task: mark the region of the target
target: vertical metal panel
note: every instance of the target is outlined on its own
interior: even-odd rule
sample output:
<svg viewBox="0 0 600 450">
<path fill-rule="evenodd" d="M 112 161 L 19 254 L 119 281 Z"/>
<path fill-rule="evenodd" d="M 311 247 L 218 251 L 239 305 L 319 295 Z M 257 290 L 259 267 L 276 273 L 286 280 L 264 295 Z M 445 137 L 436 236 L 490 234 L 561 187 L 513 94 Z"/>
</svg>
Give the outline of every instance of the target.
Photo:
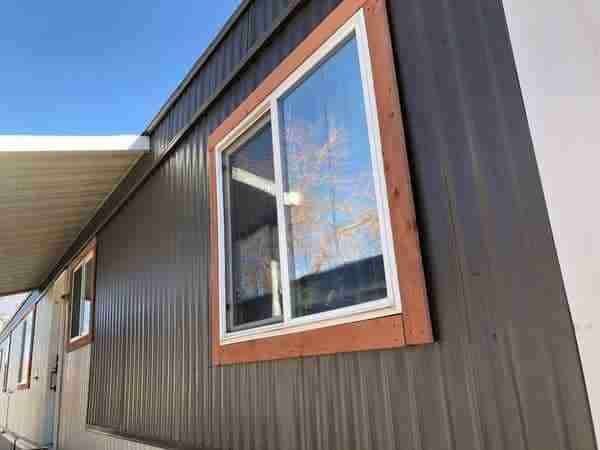
<svg viewBox="0 0 600 450">
<path fill-rule="evenodd" d="M 508 40 L 502 8 L 496 0 L 453 2 L 446 0 L 389 2 L 395 51 L 403 99 L 420 229 L 437 341 L 430 346 L 214 368 L 209 367 L 208 260 L 208 205 L 204 150 L 207 135 L 309 31 L 336 2 L 312 1 L 300 10 L 207 115 L 102 232 L 98 244 L 97 336 L 93 347 L 89 422 L 135 438 L 171 442 L 183 448 L 294 449 L 595 449 L 593 432 L 573 333 Z M 88 349 L 70 354 L 65 380 L 65 409 L 84 412 Z M 91 433 L 81 434 L 83 419 L 72 413 L 62 433 L 68 448 L 94 448 Z M 184 106 L 177 106 L 152 137 L 158 152 L 182 122 Z M 195 93 L 210 91 L 226 65 L 226 51 L 208 66 Z M 254 28 L 280 4 L 274 1 L 253 9 Z M 76 428 L 78 437 L 72 442 L 69 433 Z"/>
<path fill-rule="evenodd" d="M 155 448 L 142 444 L 117 439 L 86 431 L 85 421 L 87 404 L 88 385 L 90 354 L 90 346 L 87 346 L 65 355 L 65 360 L 63 384 L 63 397 L 61 409 L 59 441 L 59 450 L 156 450 Z"/>
</svg>

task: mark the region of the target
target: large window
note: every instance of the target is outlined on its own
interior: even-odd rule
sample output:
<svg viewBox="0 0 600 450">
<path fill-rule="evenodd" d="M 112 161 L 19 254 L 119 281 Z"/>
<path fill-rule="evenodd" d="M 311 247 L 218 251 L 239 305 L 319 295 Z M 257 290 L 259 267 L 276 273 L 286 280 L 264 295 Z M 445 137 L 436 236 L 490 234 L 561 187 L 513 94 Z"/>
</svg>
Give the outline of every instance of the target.
<svg viewBox="0 0 600 450">
<path fill-rule="evenodd" d="M 69 331 L 68 350 L 74 350 L 91 342 L 93 321 L 93 306 L 95 294 L 95 243 L 83 252 L 72 267 L 70 274 L 71 286 Z"/>
<path fill-rule="evenodd" d="M 26 389 L 30 387 L 32 357 L 35 321 L 35 306 L 34 309 L 28 313 L 14 332 L 19 337 L 18 342 L 20 343 L 19 354 L 19 360 L 17 380 L 17 389 Z"/>
<path fill-rule="evenodd" d="M 224 338 L 245 336 L 265 332 L 261 327 L 272 323 L 271 329 L 280 329 L 328 318 L 352 317 L 362 312 L 378 309 L 400 310 L 394 257 L 389 238 L 391 234 L 379 145 L 374 137 L 376 128 L 370 103 L 368 77 L 362 77 L 368 63 L 359 44 L 364 37 L 357 26 L 348 26 L 317 54 L 312 67 L 298 72 L 271 99 L 269 111 L 247 129 L 242 128 L 242 136 L 222 152 L 222 226 L 225 281 L 223 295 L 227 312 Z"/>
<path fill-rule="evenodd" d="M 391 150 L 389 135 L 384 140 L 373 70 L 393 71 L 390 48 L 369 47 L 374 21 L 359 10 L 326 39 L 319 36 L 308 39 L 297 51 L 301 56 L 294 70 L 284 71 L 296 62 L 293 54 L 272 77 L 281 81 L 270 91 L 258 89 L 254 96 L 256 106 L 251 110 L 246 104 L 212 135 L 209 145 L 215 156 L 216 215 L 213 228 L 217 235 L 217 247 L 213 261 L 219 267 L 212 286 L 217 302 L 218 342 L 214 348 L 216 354 L 226 352 L 228 345 L 385 317 L 399 316 L 403 311 L 399 269 L 412 265 L 406 276 L 419 285 L 417 296 L 425 297 L 420 259 L 397 264 L 397 259 L 420 257 L 415 230 L 397 230 L 392 222 L 391 208 L 398 207 L 396 219 L 414 222 L 406 161 L 393 156 L 385 160 L 385 150 L 403 152 L 403 141 Z M 387 115 L 383 120 L 387 126 L 402 127 L 398 106 L 394 124 Z M 400 189 L 395 186 L 398 181 L 386 182 L 388 176 L 405 176 Z M 288 345 L 306 348 L 303 341 L 281 341 Z M 397 254 L 398 249 L 405 249 L 407 235 L 412 240 L 406 254 Z M 384 60 L 388 65 L 375 65 L 371 55 Z M 397 87 L 392 85 L 384 94 L 394 97 Z M 387 59 L 380 54 L 388 50 Z M 395 79 L 387 74 L 383 80 Z"/>
</svg>

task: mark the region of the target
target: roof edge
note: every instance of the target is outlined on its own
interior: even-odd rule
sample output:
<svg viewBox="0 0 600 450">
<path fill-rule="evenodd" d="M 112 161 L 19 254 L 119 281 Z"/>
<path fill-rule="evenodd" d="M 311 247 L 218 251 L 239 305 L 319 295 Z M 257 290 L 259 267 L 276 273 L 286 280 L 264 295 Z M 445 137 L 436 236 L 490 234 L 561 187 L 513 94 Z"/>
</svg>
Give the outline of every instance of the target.
<svg viewBox="0 0 600 450">
<path fill-rule="evenodd" d="M 150 122 L 142 134 L 142 135 L 147 136 L 153 132 L 181 96 L 185 90 L 218 47 L 232 28 L 253 2 L 255 0 L 242 0 L 236 9 L 213 39 L 207 48 L 203 52 L 183 79 L 169 96 L 167 100 Z"/>
<path fill-rule="evenodd" d="M 85 152 L 94 151 L 122 151 L 145 152 L 150 150 L 150 142 L 148 136 L 131 135 L 76 136 L 70 135 L 63 136 L 56 135 L 0 135 L 0 153 L 17 152 L 70 152 L 81 151 Z"/>
</svg>

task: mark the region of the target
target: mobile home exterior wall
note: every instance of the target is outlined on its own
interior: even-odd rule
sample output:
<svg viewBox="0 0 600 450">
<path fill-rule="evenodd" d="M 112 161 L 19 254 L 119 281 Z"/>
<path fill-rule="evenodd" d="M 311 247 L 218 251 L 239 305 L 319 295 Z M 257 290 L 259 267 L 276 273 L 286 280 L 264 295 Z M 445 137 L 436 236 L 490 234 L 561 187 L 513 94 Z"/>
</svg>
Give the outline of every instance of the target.
<svg viewBox="0 0 600 450">
<path fill-rule="evenodd" d="M 465 3 L 392 1 L 388 6 L 406 122 L 428 284 L 437 331 L 437 344 L 409 349 L 330 356 L 218 368 L 210 367 L 207 285 L 208 251 L 205 149 L 207 136 L 337 3 L 302 1 L 268 43 L 184 133 L 188 118 L 198 114 L 199 92 L 194 81 L 152 135 L 155 153 L 172 152 L 99 236 L 98 335 L 92 350 L 89 421 L 134 439 L 177 443 L 188 448 L 454 448 L 596 448 L 574 335 L 553 243 L 501 5 L 494 1 Z M 230 61 L 207 72 L 222 78 L 196 81 L 209 84 L 206 92 L 228 80 L 245 43 L 237 38 L 217 51 L 216 61 Z M 112 384 L 125 401 L 106 399 L 101 381 L 115 366 L 124 378 Z M 274 2 L 255 2 L 250 15 L 238 20 L 258 20 Z M 160 395 L 149 398 L 146 393 L 161 385 Z M 143 405 L 148 408 L 143 415 L 135 413 Z M 143 352 L 158 351 L 156 359 Z"/>
<path fill-rule="evenodd" d="M 463 2 L 406 0 L 387 2 L 405 123 L 430 304 L 436 332 L 434 345 L 219 367 L 211 367 L 208 284 L 210 234 L 206 153 L 207 137 L 339 2 L 256 0 L 242 4 L 219 44 L 210 51 L 193 79 L 150 130 L 154 154 L 143 159 L 85 229 L 63 261 L 68 261 L 97 232 L 98 243 L 95 342 L 65 356 L 60 435 L 60 449 L 151 449 L 150 445 L 169 448 L 296 449 L 596 449 L 594 434 L 579 357 L 516 73 L 502 4 L 495 0 Z"/>
</svg>

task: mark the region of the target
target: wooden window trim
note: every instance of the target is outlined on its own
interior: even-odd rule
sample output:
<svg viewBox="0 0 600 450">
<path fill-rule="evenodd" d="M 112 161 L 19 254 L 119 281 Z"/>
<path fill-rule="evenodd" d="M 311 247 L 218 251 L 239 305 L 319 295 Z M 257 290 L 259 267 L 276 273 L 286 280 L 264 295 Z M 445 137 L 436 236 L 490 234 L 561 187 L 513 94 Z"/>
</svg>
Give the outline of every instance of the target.
<svg viewBox="0 0 600 450">
<path fill-rule="evenodd" d="M 18 382 L 16 386 L 16 391 L 28 390 L 31 386 L 31 380 L 33 365 L 33 354 L 35 335 L 36 323 L 37 309 L 37 305 L 34 305 L 31 311 L 24 315 L 24 322 L 30 313 L 32 314 L 31 329 L 31 336 L 29 344 L 29 362 L 28 360 L 29 368 L 26 382 Z M 23 363 L 19 360 L 19 364 Z"/>
<path fill-rule="evenodd" d="M 411 186 L 406 144 L 390 33 L 385 0 L 344 0 L 257 88 L 208 138 L 208 167 L 211 211 L 210 224 L 211 241 L 210 292 L 212 351 L 212 363 L 219 365 L 348 352 L 392 348 L 433 342 L 433 338 Z M 380 318 L 281 335 L 222 345 L 220 339 L 219 265 L 218 236 L 216 146 L 230 133 L 267 98 L 340 28 L 354 16 L 362 7 L 364 11 L 368 43 L 372 61 L 375 96 L 379 121 L 385 177 L 402 302 L 402 313 Z"/>
<path fill-rule="evenodd" d="M 94 337 L 95 319 L 94 321 L 95 311 L 96 283 L 97 267 L 97 242 L 95 237 L 78 256 L 72 262 L 68 270 L 68 282 L 69 290 L 68 295 L 69 301 L 68 301 L 66 326 L 65 335 L 65 346 L 67 353 L 72 352 L 92 343 Z M 78 269 L 86 262 L 91 259 L 94 259 L 94 269 L 92 281 L 91 316 L 90 321 L 90 329 L 88 333 L 73 339 L 71 338 L 72 310 L 73 274 Z"/>
</svg>

